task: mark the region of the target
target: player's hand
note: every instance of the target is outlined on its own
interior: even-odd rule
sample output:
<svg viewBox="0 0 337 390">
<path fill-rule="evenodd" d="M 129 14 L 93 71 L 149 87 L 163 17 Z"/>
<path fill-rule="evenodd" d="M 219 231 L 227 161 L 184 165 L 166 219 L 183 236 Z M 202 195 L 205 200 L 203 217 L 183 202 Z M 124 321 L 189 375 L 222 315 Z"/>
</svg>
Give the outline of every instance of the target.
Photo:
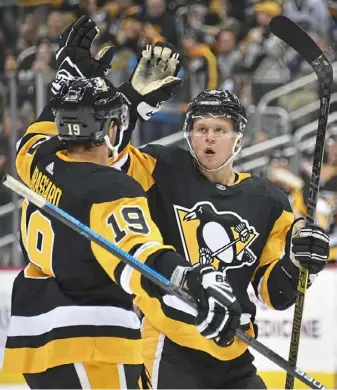
<svg viewBox="0 0 337 390">
<path fill-rule="evenodd" d="M 161 105 L 169 99 L 172 95 L 182 84 L 182 80 L 176 76 L 180 68 L 179 54 L 174 51 L 171 45 L 161 43 L 157 43 L 153 48 L 150 44 L 142 51 L 142 55 L 130 79 L 130 83 L 124 83 L 119 87 L 119 91 L 125 94 L 130 101 L 136 108 L 138 117 L 143 121 L 150 119 L 156 112 L 160 110 Z"/>
<path fill-rule="evenodd" d="M 329 238 L 322 228 L 316 225 L 304 226 L 304 219 L 301 218 L 294 221 L 287 235 L 287 241 L 286 252 L 289 251 L 290 260 L 298 267 L 302 266 L 308 269 L 310 275 L 315 275 L 322 271 L 328 262 L 329 252 Z"/>
<path fill-rule="evenodd" d="M 240 240 L 241 242 L 245 242 L 249 239 L 250 233 L 247 226 L 244 222 L 240 222 L 235 228 L 235 230 L 238 234 L 239 233 Z"/>
<path fill-rule="evenodd" d="M 241 306 L 234 295 L 231 287 L 222 273 L 217 271 L 210 265 L 198 265 L 186 274 L 186 286 L 191 294 L 196 300 L 198 308 L 197 309 L 198 313 L 196 319 L 197 328 L 201 334 L 208 339 L 213 339 L 219 346 L 228 346 L 233 342 L 236 330 L 240 326 Z"/>
<path fill-rule="evenodd" d="M 59 49 L 56 55 L 56 59 L 57 73 L 54 81 L 52 84 L 52 92 L 55 96 L 64 84 L 75 77 L 84 77 L 88 78 L 103 77 L 109 72 L 112 59 L 115 52 L 115 47 L 108 46 L 101 50 L 95 58 L 92 57 L 90 50 L 91 46 L 99 31 L 95 23 L 86 16 L 82 16 L 81 18 L 66 28 L 60 38 L 59 45 Z"/>
</svg>

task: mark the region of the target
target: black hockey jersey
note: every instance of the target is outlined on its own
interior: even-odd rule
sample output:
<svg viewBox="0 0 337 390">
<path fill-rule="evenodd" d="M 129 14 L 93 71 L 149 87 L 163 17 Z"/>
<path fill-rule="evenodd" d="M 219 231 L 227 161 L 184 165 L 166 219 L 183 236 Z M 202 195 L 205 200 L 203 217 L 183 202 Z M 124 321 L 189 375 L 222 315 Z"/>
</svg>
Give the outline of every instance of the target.
<svg viewBox="0 0 337 390">
<path fill-rule="evenodd" d="M 140 183 L 147 193 L 152 217 L 161 231 L 165 243 L 173 246 L 193 264 L 211 262 L 219 269 L 225 272 L 234 291 L 242 306 L 243 312 L 241 323 L 249 328 L 248 332 L 253 336 L 254 330 L 255 305 L 249 300 L 247 289 L 251 281 L 259 299 L 272 308 L 283 309 L 291 305 L 294 301 L 296 293 L 296 284 L 283 270 L 290 267 L 295 276 L 298 269 L 287 259 L 281 260 L 285 244 L 286 234 L 294 219 L 292 211 L 287 197 L 278 187 L 269 181 L 243 173 L 236 174 L 236 182 L 231 186 L 219 185 L 211 182 L 201 174 L 189 152 L 178 147 L 164 147 L 157 145 L 149 145 L 140 150 L 128 145 L 125 154 L 117 164 Z M 193 325 L 193 311 L 175 297 L 165 295 L 162 300 L 137 298 L 136 302 L 145 315 L 146 320 L 143 335 L 148 342 L 155 342 L 157 329 L 179 345 L 204 351 L 219 359 L 228 360 L 235 358 L 244 352 L 247 346 L 237 339 L 230 347 L 222 348 L 201 336 Z M 244 237 L 239 234 L 243 226 L 248 227 L 249 235 Z M 153 359 L 147 347 L 144 353 L 146 359 Z"/>
<path fill-rule="evenodd" d="M 98 361 L 131 364 L 142 364 L 140 330 L 140 322 L 133 309 L 132 294 L 146 297 L 154 286 L 138 273 L 117 258 L 28 202 L 24 200 L 22 209 L 21 230 L 21 244 L 24 256 L 28 264 L 15 280 L 12 295 L 12 311 L 3 367 L 5 371 L 28 373 L 41 372 L 51 367 L 75 362 Z M 19 144 L 16 165 L 18 174 L 27 185 L 50 202 L 64 210 L 142 262 L 152 267 L 159 257 L 167 264 L 167 277 L 173 269 L 168 269 L 173 262 L 172 257 L 177 257 L 175 265 L 185 261 L 173 252 L 172 246 L 164 246 L 159 231 L 151 219 L 144 191 L 136 181 L 116 169 L 91 163 L 78 162 L 69 158 L 61 143 L 55 135 L 55 124 L 46 122 L 39 122 L 30 126 Z M 169 255 L 169 261 L 163 260 L 164 255 Z"/>
</svg>

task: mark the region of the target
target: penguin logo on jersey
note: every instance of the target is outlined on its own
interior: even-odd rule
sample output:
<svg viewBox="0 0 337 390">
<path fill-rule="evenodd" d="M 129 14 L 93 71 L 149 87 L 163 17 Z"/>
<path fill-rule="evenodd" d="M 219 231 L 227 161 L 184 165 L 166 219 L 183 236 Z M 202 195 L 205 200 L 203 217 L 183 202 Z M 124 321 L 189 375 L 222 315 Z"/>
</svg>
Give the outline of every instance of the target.
<svg viewBox="0 0 337 390">
<path fill-rule="evenodd" d="M 175 213 L 186 257 L 192 264 L 198 262 L 202 264 L 212 263 L 216 268 L 225 272 L 229 269 L 238 268 L 245 266 L 250 266 L 255 262 L 257 258 L 250 248 L 252 243 L 255 241 L 259 234 L 254 227 L 236 213 L 225 211 L 217 211 L 213 204 L 205 201 L 206 202 L 198 202 L 193 208 L 189 209 L 174 204 Z"/>
</svg>

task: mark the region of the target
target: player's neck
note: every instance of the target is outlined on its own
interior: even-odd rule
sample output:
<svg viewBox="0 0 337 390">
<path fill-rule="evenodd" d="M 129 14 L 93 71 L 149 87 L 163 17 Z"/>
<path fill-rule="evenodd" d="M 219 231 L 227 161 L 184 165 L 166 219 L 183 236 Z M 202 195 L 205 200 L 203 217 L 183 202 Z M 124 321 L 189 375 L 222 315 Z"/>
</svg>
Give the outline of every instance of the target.
<svg viewBox="0 0 337 390">
<path fill-rule="evenodd" d="M 108 165 L 108 153 L 105 146 L 106 145 L 102 145 L 94 148 L 90 150 L 76 150 L 68 151 L 67 153 L 68 157 L 77 161 L 81 162 L 85 162 L 97 164 L 102 165 Z"/>
<path fill-rule="evenodd" d="M 207 171 L 201 168 L 201 171 L 206 178 L 213 183 L 225 185 L 226 186 L 234 184 L 235 180 L 235 175 L 234 173 L 231 165 L 228 165 L 217 171 Z"/>
</svg>

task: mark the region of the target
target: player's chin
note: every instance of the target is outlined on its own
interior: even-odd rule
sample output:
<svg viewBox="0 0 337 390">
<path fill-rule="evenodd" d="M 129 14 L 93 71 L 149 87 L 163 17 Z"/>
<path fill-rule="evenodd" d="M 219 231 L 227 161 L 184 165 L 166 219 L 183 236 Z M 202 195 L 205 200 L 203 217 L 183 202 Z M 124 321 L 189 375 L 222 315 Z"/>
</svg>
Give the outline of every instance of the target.
<svg viewBox="0 0 337 390">
<path fill-rule="evenodd" d="M 204 168 L 209 169 L 215 169 L 221 165 L 221 164 L 216 158 L 212 157 L 205 157 L 207 158 L 201 157 L 199 160 L 200 163 Z"/>
</svg>

